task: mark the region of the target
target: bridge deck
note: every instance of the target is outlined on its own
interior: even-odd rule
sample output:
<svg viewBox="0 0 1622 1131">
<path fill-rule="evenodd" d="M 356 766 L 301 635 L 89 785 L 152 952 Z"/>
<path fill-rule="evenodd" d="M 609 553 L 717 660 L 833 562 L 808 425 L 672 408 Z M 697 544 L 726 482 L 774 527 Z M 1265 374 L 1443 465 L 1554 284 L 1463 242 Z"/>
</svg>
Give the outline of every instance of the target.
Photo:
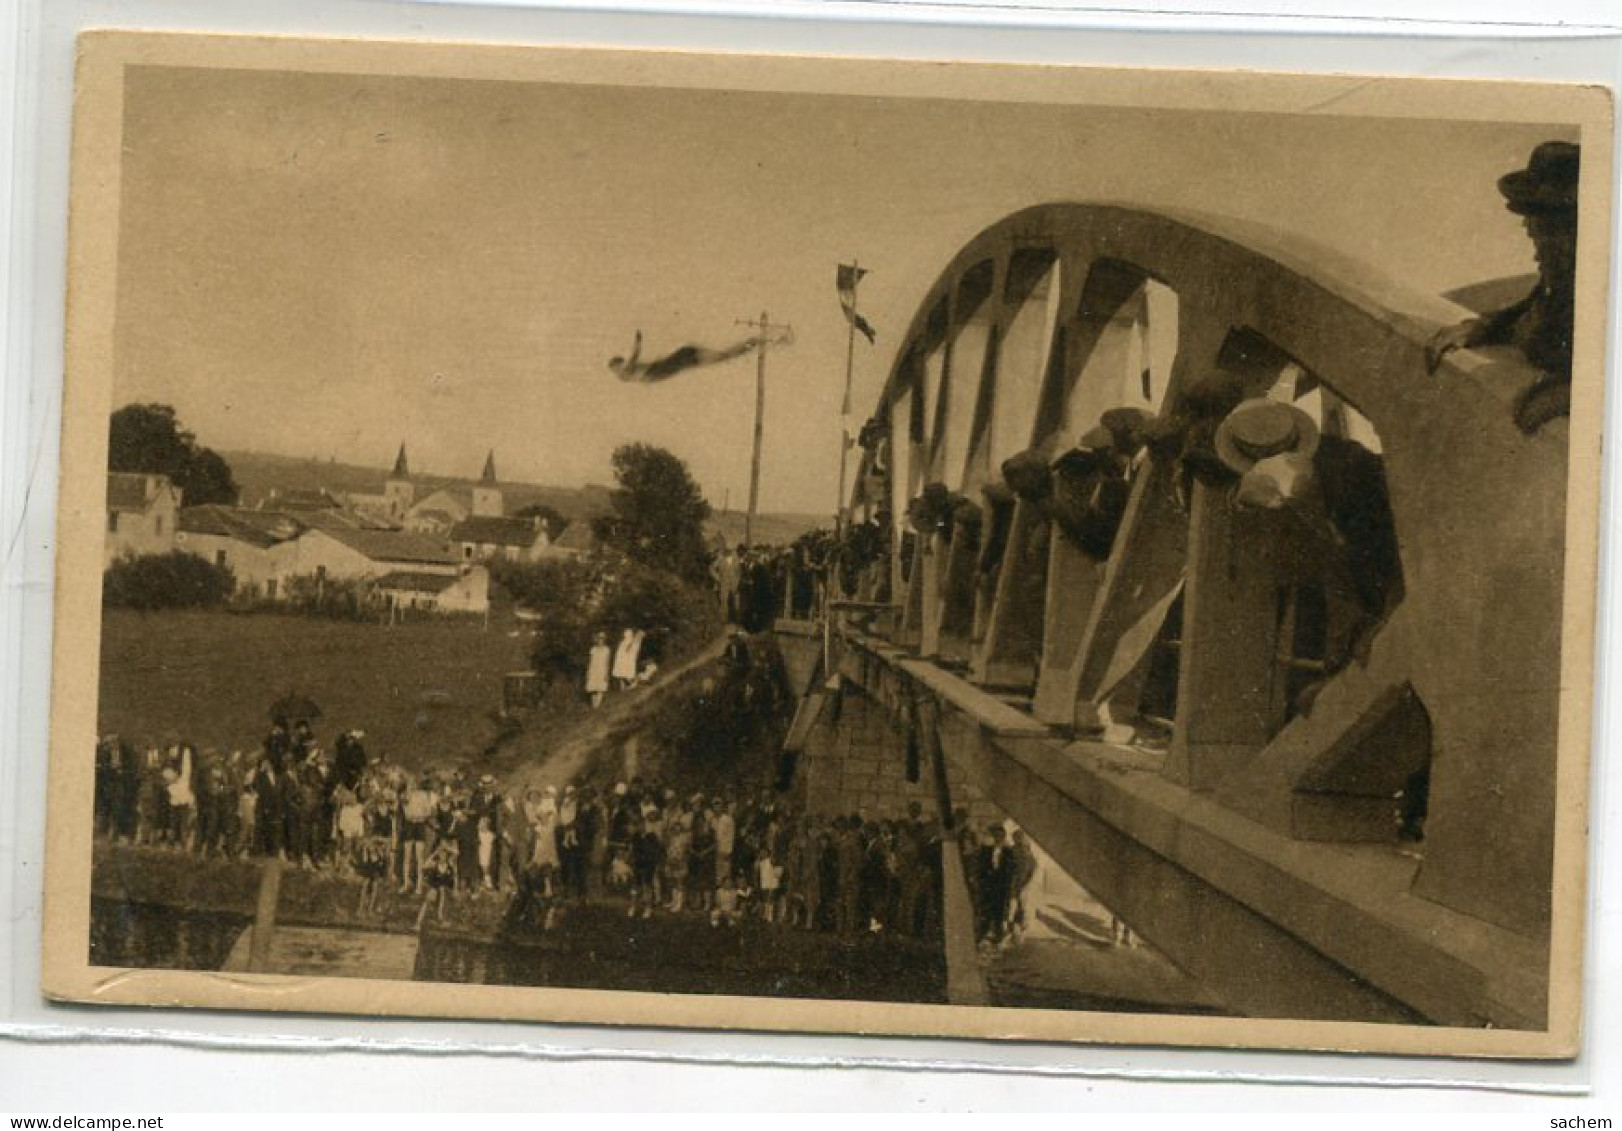
<svg viewBox="0 0 1622 1131">
<path fill-rule="evenodd" d="M 978 790 L 1031 833 L 1060 864 L 1157 947 L 1240 1011 L 1254 1015 L 1429 1022 L 1473 1027 L 1540 1028 L 1546 1012 L 1547 947 L 1536 941 L 1410 893 L 1418 861 L 1390 846 L 1322 843 L 1293 839 L 1163 775 L 1164 754 L 1139 748 L 1068 739 L 950 671 L 911 657 L 883 639 L 847 632 L 839 672 L 880 702 L 898 702 L 903 688 L 925 689 L 938 702 L 940 747 Z"/>
</svg>

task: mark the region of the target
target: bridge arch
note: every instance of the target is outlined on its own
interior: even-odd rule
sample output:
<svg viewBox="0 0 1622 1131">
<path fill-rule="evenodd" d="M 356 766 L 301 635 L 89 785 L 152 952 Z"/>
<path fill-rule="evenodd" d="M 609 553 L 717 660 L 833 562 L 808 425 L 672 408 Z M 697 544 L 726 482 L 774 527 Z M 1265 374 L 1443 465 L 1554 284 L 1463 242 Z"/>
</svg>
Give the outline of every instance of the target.
<svg viewBox="0 0 1622 1131">
<path fill-rule="evenodd" d="M 1538 375 L 1514 352 L 1456 352 L 1429 373 L 1424 343 L 1469 312 L 1330 250 L 1224 219 L 1103 204 L 1046 204 L 1010 215 L 962 246 L 918 305 L 874 415 L 888 427 L 887 491 L 857 495 L 857 508 L 894 525 L 888 577 L 898 609 L 888 639 L 1019 703 L 1057 738 L 1110 742 L 1154 730 L 1145 681 L 1170 719 L 1163 777 L 1300 844 L 1381 843 L 1399 836 L 1394 795 L 1429 779 L 1422 863 L 1408 870 L 1402 893 L 1537 939 L 1547 933 L 1555 789 L 1568 428 L 1559 420 L 1526 437 L 1513 425 L 1511 404 Z M 1107 408 L 1138 408 L 1160 428 L 1187 423 L 1202 380 L 1218 369 L 1237 376 L 1246 395 L 1307 403 L 1321 430 L 1372 458 L 1387 497 L 1396 576 L 1381 606 L 1355 617 L 1357 569 L 1299 568 L 1299 532 L 1277 513 L 1240 506 L 1231 485 L 1205 482 L 1153 444 L 1133 461 L 1118 529 L 1104 551 L 1079 547 L 1047 509 L 1013 491 L 1001 469 L 1015 444 L 1051 459 L 1070 449 Z M 959 507 L 918 522 L 927 487 Z M 1339 634 L 1339 656 L 1326 663 L 1324 638 Z M 1301 671 L 1317 673 L 1304 698 Z"/>
</svg>

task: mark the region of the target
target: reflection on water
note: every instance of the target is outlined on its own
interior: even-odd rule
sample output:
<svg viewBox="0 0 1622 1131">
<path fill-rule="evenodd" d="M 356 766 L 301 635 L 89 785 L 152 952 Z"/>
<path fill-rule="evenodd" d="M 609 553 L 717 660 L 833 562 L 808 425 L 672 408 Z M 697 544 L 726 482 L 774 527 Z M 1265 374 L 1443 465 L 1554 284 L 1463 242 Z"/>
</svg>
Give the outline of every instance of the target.
<svg viewBox="0 0 1622 1131">
<path fill-rule="evenodd" d="M 93 898 L 90 923 L 90 962 L 95 965 L 119 967 L 216 970 L 222 966 L 234 942 L 250 921 L 247 917 L 227 913 L 182 911 L 169 906 Z"/>
<path fill-rule="evenodd" d="M 653 992 L 937 1002 L 944 1000 L 944 972 L 937 951 L 877 938 L 858 938 L 846 946 L 824 936 L 767 932 L 759 923 L 737 931 L 716 932 L 701 922 L 629 926 L 621 916 L 613 916 L 613 935 L 597 922 L 578 923 L 579 935 L 514 943 L 431 932 L 422 935 L 413 980 L 462 984 L 544 986 Z M 194 911 L 98 898 L 92 900 L 90 959 L 95 966 L 219 970 L 251 920 L 245 915 Z"/>
<path fill-rule="evenodd" d="M 491 977 L 489 956 L 495 948 L 475 941 L 435 939 L 425 941 L 419 948 L 413 980 L 465 984 L 532 984 Z"/>
<path fill-rule="evenodd" d="M 669 993 L 763 995 L 799 998 L 931 1002 L 944 1002 L 944 972 L 939 955 L 871 937 L 854 940 L 849 951 L 811 934 L 773 937 L 758 930 L 716 933 L 701 925 L 663 924 L 656 937 L 638 939 L 620 918 L 620 945 L 604 945 L 607 931 L 586 930 L 597 942 L 556 938 L 513 943 L 429 932 L 422 937 L 412 977 L 417 981 L 477 985 L 547 986 Z M 1003 1006 L 1093 1010 L 1213 1013 L 1222 1009 L 1145 949 L 1068 945 L 1062 940 L 1032 940 L 990 963 L 985 972 L 994 1001 Z M 92 899 L 90 962 L 100 966 L 203 970 L 219 970 L 251 919 L 239 914 L 185 911 L 161 905 Z"/>
<path fill-rule="evenodd" d="M 859 938 L 846 945 L 818 935 L 779 935 L 775 939 L 760 930 L 714 932 L 702 925 L 683 931 L 679 924 L 667 924 L 657 946 L 585 943 L 581 939 L 499 943 L 446 935 L 425 935 L 419 951 L 413 980 L 473 984 L 560 987 L 644 992 L 944 1003 L 945 975 L 939 952 L 880 938 Z"/>
</svg>

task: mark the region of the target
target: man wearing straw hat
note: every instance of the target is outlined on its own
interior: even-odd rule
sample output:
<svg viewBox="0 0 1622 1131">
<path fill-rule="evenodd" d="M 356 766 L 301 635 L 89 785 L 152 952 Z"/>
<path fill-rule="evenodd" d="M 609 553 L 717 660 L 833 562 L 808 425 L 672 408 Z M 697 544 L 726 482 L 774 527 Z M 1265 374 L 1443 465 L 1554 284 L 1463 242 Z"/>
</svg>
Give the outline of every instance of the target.
<svg viewBox="0 0 1622 1131">
<path fill-rule="evenodd" d="M 1262 396 L 1244 401 L 1222 421 L 1213 440 L 1217 457 L 1240 478 L 1233 497 L 1238 505 L 1266 509 L 1291 508 L 1325 544 L 1335 546 L 1343 554 L 1353 594 L 1372 623 L 1382 620 L 1401 590 L 1401 567 L 1385 476 L 1380 458 L 1350 438 L 1321 435 L 1316 421 L 1299 407 Z"/>
</svg>

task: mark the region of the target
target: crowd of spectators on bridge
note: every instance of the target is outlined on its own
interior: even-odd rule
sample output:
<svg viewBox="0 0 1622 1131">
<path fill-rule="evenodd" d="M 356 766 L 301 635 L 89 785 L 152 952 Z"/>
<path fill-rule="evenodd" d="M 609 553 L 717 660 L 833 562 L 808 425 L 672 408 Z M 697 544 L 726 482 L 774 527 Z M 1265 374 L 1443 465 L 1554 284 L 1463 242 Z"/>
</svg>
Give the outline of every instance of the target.
<svg viewBox="0 0 1622 1131">
<path fill-rule="evenodd" d="M 809 619 L 820 613 L 827 569 L 833 554 L 833 537 L 827 530 L 810 531 L 787 547 L 764 545 L 725 547 L 712 560 L 712 575 L 724 619 L 752 633 L 768 630 L 777 618 Z"/>
</svg>

